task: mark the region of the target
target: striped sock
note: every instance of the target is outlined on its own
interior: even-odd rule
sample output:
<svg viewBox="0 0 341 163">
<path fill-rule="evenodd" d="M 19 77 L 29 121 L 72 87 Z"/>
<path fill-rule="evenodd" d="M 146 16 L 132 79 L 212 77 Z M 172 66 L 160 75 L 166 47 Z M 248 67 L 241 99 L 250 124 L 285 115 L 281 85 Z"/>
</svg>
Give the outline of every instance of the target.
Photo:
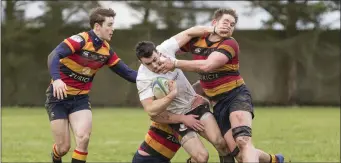
<svg viewBox="0 0 341 163">
<path fill-rule="evenodd" d="M 86 161 L 88 153 L 86 152 L 81 152 L 77 150 L 74 150 L 73 154 L 72 155 L 72 159 L 71 163 L 86 163 Z"/>
<path fill-rule="evenodd" d="M 53 163 L 62 163 L 61 157 L 58 153 L 56 149 L 56 144 L 53 145 L 52 153 L 52 157 Z"/>
<path fill-rule="evenodd" d="M 270 163 L 276 163 L 277 161 L 275 160 L 277 160 L 275 155 L 273 154 L 269 154 L 270 156 Z"/>
</svg>

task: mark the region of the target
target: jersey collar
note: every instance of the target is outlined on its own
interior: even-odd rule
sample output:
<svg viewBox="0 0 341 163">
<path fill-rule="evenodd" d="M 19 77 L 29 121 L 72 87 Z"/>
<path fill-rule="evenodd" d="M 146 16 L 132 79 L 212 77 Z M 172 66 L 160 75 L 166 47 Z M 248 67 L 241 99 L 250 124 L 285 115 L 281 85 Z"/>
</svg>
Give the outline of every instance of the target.
<svg viewBox="0 0 341 163">
<path fill-rule="evenodd" d="M 90 30 L 89 33 L 91 39 L 93 43 L 93 45 L 95 48 L 97 50 L 102 47 L 103 43 L 103 41 L 95 34 L 93 30 Z"/>
</svg>

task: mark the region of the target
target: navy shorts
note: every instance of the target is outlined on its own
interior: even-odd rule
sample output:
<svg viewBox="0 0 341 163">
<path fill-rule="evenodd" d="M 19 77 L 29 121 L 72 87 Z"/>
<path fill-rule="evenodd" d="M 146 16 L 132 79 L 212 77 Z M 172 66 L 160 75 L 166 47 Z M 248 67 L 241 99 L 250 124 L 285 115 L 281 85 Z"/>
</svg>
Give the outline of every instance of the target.
<svg viewBox="0 0 341 163">
<path fill-rule="evenodd" d="M 70 114 L 77 111 L 83 110 L 87 110 L 87 109 L 91 110 L 91 106 L 88 95 L 68 95 L 66 99 L 65 97 L 62 101 L 53 96 L 53 92 L 52 85 L 50 85 L 46 91 L 46 98 L 45 107 L 47 111 L 49 118 L 50 121 L 58 119 L 68 119 L 69 114 Z"/>
<path fill-rule="evenodd" d="M 231 112 L 236 111 L 247 111 L 251 113 L 252 114 L 252 118 L 254 118 L 254 112 L 251 94 L 246 85 L 242 85 L 225 94 L 226 95 L 219 100 L 217 102 L 213 108 L 213 113 L 219 127 L 221 131 L 222 135 L 225 135 L 228 130 L 231 129 L 231 126 L 229 118 Z"/>
<path fill-rule="evenodd" d="M 170 163 L 170 160 L 163 158 L 165 157 L 155 156 L 144 156 L 138 153 L 138 152 L 137 150 L 133 158 L 132 163 Z"/>
</svg>

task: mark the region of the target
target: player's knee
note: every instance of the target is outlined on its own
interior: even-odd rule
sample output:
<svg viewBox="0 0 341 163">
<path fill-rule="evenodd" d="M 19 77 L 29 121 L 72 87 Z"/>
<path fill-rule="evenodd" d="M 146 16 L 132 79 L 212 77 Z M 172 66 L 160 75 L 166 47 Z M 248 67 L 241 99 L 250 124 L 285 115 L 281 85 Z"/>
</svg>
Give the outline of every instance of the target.
<svg viewBox="0 0 341 163">
<path fill-rule="evenodd" d="M 62 156 L 63 156 L 68 153 L 71 147 L 69 143 L 64 143 L 62 144 L 57 144 L 58 152 L 59 155 Z"/>
<path fill-rule="evenodd" d="M 205 150 L 198 151 L 194 157 L 192 158 L 195 159 L 197 162 L 202 163 L 207 163 L 209 158 L 209 156 L 208 151 L 204 149 Z"/>
<path fill-rule="evenodd" d="M 232 129 L 232 133 L 238 147 L 242 150 L 246 148 L 251 144 L 252 130 L 250 127 L 246 126 L 239 126 Z"/>
<path fill-rule="evenodd" d="M 218 137 L 213 141 L 215 142 L 212 142 L 213 145 L 219 152 L 223 154 L 227 153 L 227 145 L 224 139 L 225 138 L 219 137 Z"/>
<path fill-rule="evenodd" d="M 80 146 L 87 146 L 87 145 L 89 142 L 90 137 L 90 133 L 81 133 L 83 134 L 78 134 L 77 136 L 78 142 Z"/>
</svg>

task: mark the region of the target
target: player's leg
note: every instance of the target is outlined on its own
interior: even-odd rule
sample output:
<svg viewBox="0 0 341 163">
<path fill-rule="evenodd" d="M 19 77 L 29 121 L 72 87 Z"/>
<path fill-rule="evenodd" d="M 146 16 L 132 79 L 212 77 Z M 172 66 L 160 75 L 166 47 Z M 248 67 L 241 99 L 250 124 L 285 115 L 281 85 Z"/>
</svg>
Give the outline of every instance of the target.
<svg viewBox="0 0 341 163">
<path fill-rule="evenodd" d="M 219 154 L 220 162 L 223 163 L 228 163 L 226 162 L 233 163 L 234 161 L 234 157 L 230 155 L 227 147 L 227 144 L 222 135 L 215 119 L 211 112 L 210 113 L 209 108 L 208 106 L 204 108 L 203 108 L 199 106 L 197 109 L 203 110 L 199 112 L 200 116 L 200 120 L 204 125 L 205 129 L 204 131 L 199 133 L 200 135 L 206 139 L 215 147 Z"/>
<path fill-rule="evenodd" d="M 186 162 L 190 163 L 207 163 L 208 161 L 209 156 L 208 152 L 204 146 L 196 132 L 192 131 L 188 131 L 187 134 L 182 137 L 181 142 L 182 146 L 186 152 L 190 155 L 191 158 Z"/>
<path fill-rule="evenodd" d="M 61 163 L 62 161 L 62 156 L 64 156 L 69 151 L 70 147 L 70 134 L 68 117 L 67 113 L 67 109 L 62 101 L 59 100 L 52 95 L 52 89 L 49 87 L 46 93 L 47 101 L 46 99 L 45 107 L 50 121 L 50 125 L 54 141 L 51 154 L 52 160 L 53 163 Z"/>
<path fill-rule="evenodd" d="M 257 153 L 257 154 L 259 157 L 259 162 L 266 163 L 283 163 L 284 161 L 284 157 L 280 154 L 270 154 L 263 151 L 259 149 L 256 149 Z M 232 129 L 230 129 L 224 136 L 224 138 L 228 144 L 229 150 L 233 152 L 230 153 L 236 158 L 239 163 L 242 162 L 242 156 L 238 147 L 237 146 L 235 141 L 232 135 Z"/>
<path fill-rule="evenodd" d="M 253 115 L 253 110 L 252 101 L 250 93 L 246 87 L 242 86 L 238 91 L 237 95 L 231 102 L 229 108 L 230 113 L 229 118 L 228 116 L 232 129 L 231 131 L 226 133 L 224 137 L 227 141 L 232 142 L 232 137 L 238 148 L 233 149 L 235 155 L 238 151 L 240 151 L 236 157 L 238 161 L 249 162 L 259 161 L 262 162 L 280 162 L 285 161 L 279 157 L 281 155 L 271 155 L 264 152 L 256 149 L 253 145 L 252 140 L 252 128 L 251 130 Z M 233 147 L 234 145 L 228 143 L 229 147 Z"/>
<path fill-rule="evenodd" d="M 85 163 L 87 158 L 88 152 L 88 148 L 89 140 L 92 129 L 92 113 L 90 109 L 90 102 L 88 101 L 88 97 L 86 96 L 75 100 L 74 107 L 69 116 L 69 118 L 72 130 L 74 134 L 76 143 L 76 146 L 72 155 L 72 162 L 70 163 Z"/>
</svg>

